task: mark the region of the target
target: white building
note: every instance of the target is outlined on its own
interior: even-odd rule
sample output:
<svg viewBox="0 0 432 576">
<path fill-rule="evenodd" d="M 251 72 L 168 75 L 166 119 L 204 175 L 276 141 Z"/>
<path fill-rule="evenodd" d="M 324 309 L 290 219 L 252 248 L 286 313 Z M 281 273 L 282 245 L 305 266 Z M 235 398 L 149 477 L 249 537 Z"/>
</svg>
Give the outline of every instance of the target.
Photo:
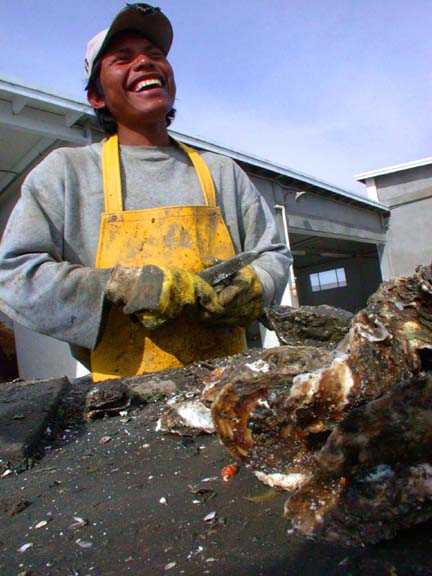
<svg viewBox="0 0 432 576">
<path fill-rule="evenodd" d="M 401 275 L 411 275 L 418 264 L 427 265 L 432 262 L 432 157 L 419 160 L 377 170 L 358 175 L 356 179 L 366 185 L 368 197 L 385 205 L 391 212 L 385 244 L 380 247 L 380 256 L 383 279 Z"/>
</svg>

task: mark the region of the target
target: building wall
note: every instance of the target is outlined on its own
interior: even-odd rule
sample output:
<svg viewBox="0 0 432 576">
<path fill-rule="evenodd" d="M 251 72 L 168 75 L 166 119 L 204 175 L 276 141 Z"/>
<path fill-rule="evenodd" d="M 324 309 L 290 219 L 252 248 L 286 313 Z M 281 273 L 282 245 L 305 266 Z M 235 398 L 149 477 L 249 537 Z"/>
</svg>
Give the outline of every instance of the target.
<svg viewBox="0 0 432 576">
<path fill-rule="evenodd" d="M 385 279 L 400 275 L 411 275 L 419 264 L 426 265 L 432 263 L 432 228 L 431 224 L 432 206 L 432 165 L 420 167 L 375 177 L 375 184 L 379 201 L 388 206 L 391 210 L 386 244 L 382 251 L 381 258 L 382 273 Z"/>
<path fill-rule="evenodd" d="M 417 265 L 426 265 L 432 263 L 432 227 L 431 223 L 432 213 L 432 198 L 393 208 L 391 214 L 386 244 L 383 249 L 381 262 L 383 277 L 387 279 L 396 276 L 413 274 Z"/>
<path fill-rule="evenodd" d="M 312 192 L 308 192 L 300 197 L 296 196 L 296 190 L 284 187 L 280 183 L 250 174 L 251 179 L 273 208 L 275 204 L 285 206 L 288 222 L 288 232 L 296 230 L 310 231 L 320 235 L 359 241 L 374 238 L 382 244 L 384 228 L 383 218 L 378 212 L 354 205 L 339 202 L 335 199 L 324 197 Z M 363 258 L 359 256 L 349 259 L 332 260 L 328 263 L 324 259 L 321 264 L 306 268 L 295 268 L 296 286 L 299 305 L 317 305 L 326 304 L 356 312 L 365 306 L 368 298 L 377 288 L 382 280 L 378 250 L 375 258 Z M 332 269 L 344 267 L 347 281 L 347 287 L 324 290 L 319 292 L 312 292 L 309 276 L 313 273 Z"/>
<path fill-rule="evenodd" d="M 2 236 L 8 220 L 11 213 L 15 205 L 18 200 L 20 193 L 20 189 L 22 182 L 23 178 L 18 178 L 11 186 L 6 192 L 2 194 L 0 201 L 0 241 Z"/>
<path fill-rule="evenodd" d="M 86 367 L 72 357 L 69 346 L 66 343 L 42 334 L 37 333 L 21 325 L 14 323 L 14 327 L 19 376 L 22 380 L 37 379 L 44 379 L 52 377 L 61 377 L 65 376 L 72 380 L 85 375 L 89 373 Z"/>
<path fill-rule="evenodd" d="M 414 199 L 420 195 L 426 194 L 426 196 L 430 196 L 432 189 L 432 164 L 415 168 L 394 172 L 380 176 L 376 176 L 375 179 L 379 201 L 390 207 L 396 204 Z"/>
<path fill-rule="evenodd" d="M 300 304 L 314 306 L 326 304 L 347 310 L 354 313 L 365 307 L 368 298 L 377 288 L 382 280 L 378 255 L 376 259 L 359 257 L 351 259 L 334 260 L 330 263 L 324 263 L 317 266 L 296 270 L 297 286 Z M 313 292 L 310 281 L 310 274 L 334 269 L 344 267 L 347 286 Z"/>
<path fill-rule="evenodd" d="M 275 204 L 285 206 L 289 232 L 301 231 L 312 234 L 357 241 L 363 241 L 381 243 L 385 242 L 385 228 L 382 213 L 364 206 L 342 202 L 336 198 L 326 197 L 316 192 L 309 191 L 299 197 L 297 193 L 301 191 L 301 187 L 289 188 L 276 181 L 250 174 L 248 175 L 273 208 Z"/>
</svg>

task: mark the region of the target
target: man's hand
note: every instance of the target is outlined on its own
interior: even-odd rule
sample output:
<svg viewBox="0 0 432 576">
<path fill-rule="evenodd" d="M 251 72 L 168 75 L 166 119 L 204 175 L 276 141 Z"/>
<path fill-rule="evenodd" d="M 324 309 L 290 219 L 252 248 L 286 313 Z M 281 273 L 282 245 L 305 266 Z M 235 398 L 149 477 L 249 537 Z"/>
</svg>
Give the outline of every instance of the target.
<svg viewBox="0 0 432 576">
<path fill-rule="evenodd" d="M 113 269 L 106 293 L 107 299 L 117 305 L 123 307 L 123 312 L 136 318 L 148 329 L 155 329 L 179 316 L 185 306 L 198 304 L 215 314 L 222 314 L 223 308 L 218 304 L 216 294 L 213 288 L 197 275 L 177 268 L 168 268 L 149 265 L 139 268 L 129 268 L 119 265 Z"/>
<path fill-rule="evenodd" d="M 246 266 L 239 271 L 231 280 L 229 284 L 222 287 L 219 292 L 216 288 L 217 296 L 216 303 L 212 298 L 207 305 L 204 301 L 202 305 L 204 309 L 202 315 L 203 319 L 219 324 L 223 324 L 246 326 L 256 320 L 263 312 L 263 288 L 257 274 L 251 266 Z"/>
</svg>

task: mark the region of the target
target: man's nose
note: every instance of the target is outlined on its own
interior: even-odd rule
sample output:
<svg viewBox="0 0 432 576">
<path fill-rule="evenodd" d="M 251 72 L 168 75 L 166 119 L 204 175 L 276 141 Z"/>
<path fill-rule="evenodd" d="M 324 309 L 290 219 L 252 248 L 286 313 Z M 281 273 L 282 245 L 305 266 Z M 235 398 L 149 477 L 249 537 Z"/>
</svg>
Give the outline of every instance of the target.
<svg viewBox="0 0 432 576">
<path fill-rule="evenodd" d="M 137 54 L 132 63 L 133 67 L 137 69 L 145 67 L 152 66 L 153 64 L 152 59 L 146 54 Z"/>
</svg>

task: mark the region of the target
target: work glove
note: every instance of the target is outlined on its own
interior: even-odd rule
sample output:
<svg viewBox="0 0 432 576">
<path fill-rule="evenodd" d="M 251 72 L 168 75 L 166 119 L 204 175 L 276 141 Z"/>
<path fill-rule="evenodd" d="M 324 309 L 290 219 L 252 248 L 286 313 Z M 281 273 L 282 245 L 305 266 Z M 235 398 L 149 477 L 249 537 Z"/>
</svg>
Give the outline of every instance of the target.
<svg viewBox="0 0 432 576">
<path fill-rule="evenodd" d="M 189 305 L 197 305 L 206 306 L 208 310 L 215 314 L 222 313 L 222 308 L 218 303 L 215 291 L 209 284 L 197 275 L 175 267 L 168 268 L 149 265 L 139 268 L 130 268 L 119 265 L 114 267 L 107 287 L 106 296 L 109 301 L 121 307 L 124 313 L 133 317 L 150 330 L 155 329 L 178 317 L 185 307 Z"/>
<path fill-rule="evenodd" d="M 213 300 L 209 300 L 208 304 L 204 301 L 202 305 L 204 309 L 201 315 L 204 320 L 218 324 L 224 324 L 244 326 L 248 325 L 260 317 L 263 313 L 263 287 L 257 274 L 251 266 L 246 266 L 234 275 L 228 284 L 222 284 L 215 289 L 217 296 L 216 302 Z"/>
</svg>

